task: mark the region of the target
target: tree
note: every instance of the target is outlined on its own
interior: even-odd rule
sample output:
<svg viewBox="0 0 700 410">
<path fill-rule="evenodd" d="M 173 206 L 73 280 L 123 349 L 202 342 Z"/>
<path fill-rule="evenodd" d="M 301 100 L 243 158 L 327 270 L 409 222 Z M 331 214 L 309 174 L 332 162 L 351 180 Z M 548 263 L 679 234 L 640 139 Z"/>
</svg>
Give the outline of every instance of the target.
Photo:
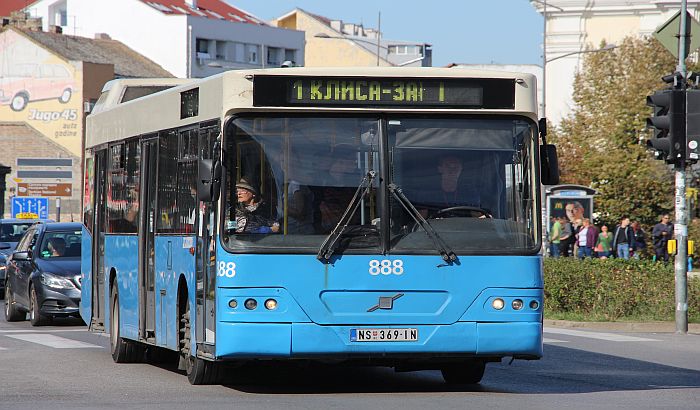
<svg viewBox="0 0 700 410">
<path fill-rule="evenodd" d="M 552 139 L 558 146 L 562 182 L 590 186 L 600 193 L 595 199 L 595 209 L 599 223 L 614 224 L 625 214 L 647 226 L 656 223 L 658 214 L 673 211 L 674 180 L 671 170 L 663 161 L 655 160 L 646 147 L 646 141 L 651 135 L 651 131 L 646 129 L 646 118 L 651 115 L 651 108 L 646 106 L 646 96 L 667 86 L 661 80 L 661 76 L 674 72 L 677 60 L 653 38 L 626 37 L 617 48 L 608 51 L 586 54 L 581 71 L 575 77 L 573 97 L 575 104 L 572 114 L 553 130 Z"/>
</svg>

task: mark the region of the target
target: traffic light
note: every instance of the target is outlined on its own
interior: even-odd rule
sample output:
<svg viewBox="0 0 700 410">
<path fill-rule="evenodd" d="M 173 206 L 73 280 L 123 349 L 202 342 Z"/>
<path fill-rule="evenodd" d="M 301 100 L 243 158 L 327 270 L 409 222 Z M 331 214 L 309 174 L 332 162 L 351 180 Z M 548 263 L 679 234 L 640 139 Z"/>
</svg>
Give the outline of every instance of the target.
<svg viewBox="0 0 700 410">
<path fill-rule="evenodd" d="M 700 89 L 687 89 L 686 92 L 686 148 L 686 158 L 689 163 L 697 162 L 700 158 Z"/>
<path fill-rule="evenodd" d="M 653 95 L 647 96 L 647 105 L 653 107 L 653 116 L 647 119 L 647 126 L 655 130 L 652 138 L 647 141 L 647 145 L 655 151 L 656 158 L 663 160 L 671 164 L 683 164 L 685 160 L 685 149 L 686 145 L 685 136 L 685 91 L 681 89 L 668 89 L 664 90 L 656 91 Z"/>
</svg>

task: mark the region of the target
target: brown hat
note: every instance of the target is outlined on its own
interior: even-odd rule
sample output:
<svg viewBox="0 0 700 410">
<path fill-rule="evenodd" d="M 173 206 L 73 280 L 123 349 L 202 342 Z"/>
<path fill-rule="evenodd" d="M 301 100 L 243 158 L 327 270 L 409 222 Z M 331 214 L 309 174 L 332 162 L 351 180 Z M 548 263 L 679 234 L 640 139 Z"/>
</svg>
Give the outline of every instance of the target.
<svg viewBox="0 0 700 410">
<path fill-rule="evenodd" d="M 236 188 L 240 188 L 248 190 L 256 196 L 258 196 L 258 193 L 256 189 L 250 184 L 246 178 L 241 178 L 236 184 Z"/>
</svg>

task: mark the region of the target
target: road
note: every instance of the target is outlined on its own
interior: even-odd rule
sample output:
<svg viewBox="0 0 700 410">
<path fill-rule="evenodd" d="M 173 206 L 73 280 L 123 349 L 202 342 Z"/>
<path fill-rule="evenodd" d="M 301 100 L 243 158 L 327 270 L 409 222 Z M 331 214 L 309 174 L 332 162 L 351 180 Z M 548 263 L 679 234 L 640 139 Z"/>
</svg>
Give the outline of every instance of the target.
<svg viewBox="0 0 700 410">
<path fill-rule="evenodd" d="M 165 409 L 233 408 L 238 409 L 456 409 L 479 408 L 536 409 L 550 408 L 583 409 L 698 408 L 700 396 L 700 334 L 678 335 L 671 333 L 630 333 L 545 327 L 545 356 L 542 360 L 490 363 L 481 385 L 469 387 L 451 387 L 444 384 L 438 371 L 395 373 L 390 369 L 328 366 L 304 366 L 276 365 L 258 369 L 242 369 L 243 385 L 191 386 L 173 365 L 131 364 L 114 364 L 109 354 L 108 337 L 87 332 L 85 327 L 73 320 L 63 320 L 46 327 L 34 328 L 27 322 L 8 323 L 0 312 L 0 409 L 90 409 L 94 408 Z"/>
</svg>

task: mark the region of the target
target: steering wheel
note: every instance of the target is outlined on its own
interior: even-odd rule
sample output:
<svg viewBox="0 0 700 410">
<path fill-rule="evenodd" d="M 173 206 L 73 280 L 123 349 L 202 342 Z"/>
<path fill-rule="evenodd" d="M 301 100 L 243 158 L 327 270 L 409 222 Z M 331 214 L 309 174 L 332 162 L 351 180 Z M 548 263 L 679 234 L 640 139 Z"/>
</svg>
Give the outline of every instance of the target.
<svg viewBox="0 0 700 410">
<path fill-rule="evenodd" d="M 441 209 L 434 214 L 433 219 L 436 219 L 453 216 L 464 216 L 473 217 L 476 212 L 478 218 L 492 218 L 492 217 L 489 211 L 483 208 L 471 206 L 455 206 Z"/>
</svg>

